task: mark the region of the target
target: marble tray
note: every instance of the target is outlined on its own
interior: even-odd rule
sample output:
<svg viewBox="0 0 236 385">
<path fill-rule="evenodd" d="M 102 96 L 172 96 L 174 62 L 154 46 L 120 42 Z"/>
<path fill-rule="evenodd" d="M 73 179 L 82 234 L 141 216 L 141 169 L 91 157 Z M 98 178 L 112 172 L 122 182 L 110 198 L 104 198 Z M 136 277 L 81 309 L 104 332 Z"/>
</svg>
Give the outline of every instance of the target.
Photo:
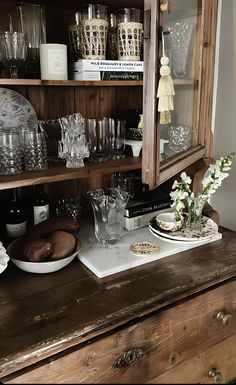
<svg viewBox="0 0 236 385">
<path fill-rule="evenodd" d="M 150 232 L 148 227 L 141 228 L 130 232 L 125 230 L 123 238 L 114 245 L 103 246 L 99 243 L 94 234 L 94 229 L 93 225 L 81 226 L 81 230 L 79 234 L 79 238 L 81 242 L 81 248 L 78 257 L 81 262 L 98 277 L 101 278 L 132 268 L 163 258 L 167 257 L 173 254 L 197 247 L 204 244 L 218 240 L 222 238 L 222 234 L 218 233 L 211 239 L 196 241 L 186 244 L 172 244 L 162 239 L 158 239 Z M 160 246 L 160 250 L 156 255 L 140 256 L 136 256 L 130 252 L 130 245 L 136 242 L 141 242 L 146 241 Z"/>
</svg>

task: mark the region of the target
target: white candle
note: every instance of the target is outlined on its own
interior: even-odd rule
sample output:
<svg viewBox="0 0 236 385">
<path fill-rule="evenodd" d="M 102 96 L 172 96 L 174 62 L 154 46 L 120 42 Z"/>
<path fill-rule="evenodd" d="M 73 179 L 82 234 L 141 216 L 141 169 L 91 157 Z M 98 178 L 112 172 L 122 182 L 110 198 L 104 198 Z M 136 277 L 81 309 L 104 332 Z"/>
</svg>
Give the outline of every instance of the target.
<svg viewBox="0 0 236 385">
<path fill-rule="evenodd" d="M 40 63 L 41 79 L 46 80 L 68 80 L 67 56 L 67 46 L 63 44 L 50 44 L 40 44 Z"/>
</svg>

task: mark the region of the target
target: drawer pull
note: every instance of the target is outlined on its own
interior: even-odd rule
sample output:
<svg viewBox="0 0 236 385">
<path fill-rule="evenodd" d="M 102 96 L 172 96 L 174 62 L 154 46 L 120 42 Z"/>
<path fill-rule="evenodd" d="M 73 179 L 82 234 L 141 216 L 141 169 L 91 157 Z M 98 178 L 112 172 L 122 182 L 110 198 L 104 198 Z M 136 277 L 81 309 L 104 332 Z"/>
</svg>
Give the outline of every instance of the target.
<svg viewBox="0 0 236 385">
<path fill-rule="evenodd" d="M 222 383 L 223 379 L 222 374 L 215 369 L 217 368 L 213 368 L 209 370 L 208 375 L 210 377 L 212 377 L 215 384 L 219 384 Z"/>
<path fill-rule="evenodd" d="M 223 325 L 227 325 L 231 322 L 232 316 L 230 313 L 224 313 L 223 311 L 219 311 L 221 312 L 218 312 L 216 318 L 218 319 L 216 320 L 221 320 L 223 323 Z"/>
<path fill-rule="evenodd" d="M 144 355 L 144 352 L 142 348 L 134 348 L 125 352 L 118 358 L 115 366 L 120 368 L 129 366 L 133 364 L 135 362 L 142 356 Z"/>
</svg>

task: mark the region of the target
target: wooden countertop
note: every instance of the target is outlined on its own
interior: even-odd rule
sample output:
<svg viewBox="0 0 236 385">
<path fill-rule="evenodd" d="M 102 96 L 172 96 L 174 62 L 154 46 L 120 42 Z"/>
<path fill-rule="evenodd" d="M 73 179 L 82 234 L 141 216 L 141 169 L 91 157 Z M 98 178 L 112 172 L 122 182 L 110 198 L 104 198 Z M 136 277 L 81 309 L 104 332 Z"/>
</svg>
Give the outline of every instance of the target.
<svg viewBox="0 0 236 385">
<path fill-rule="evenodd" d="M 1 354 L 0 363 L 0 377 L 7 375 L 68 348 L 114 328 L 125 323 L 130 320 L 144 315 L 209 287 L 236 276 L 236 232 L 224 230 L 222 239 L 172 256 L 101 279 L 92 274 L 77 258 L 69 265 L 60 271 L 54 273 L 38 275 L 26 273 L 9 264 L 8 268 L 1 274 L 0 287 L 0 350 Z"/>
</svg>

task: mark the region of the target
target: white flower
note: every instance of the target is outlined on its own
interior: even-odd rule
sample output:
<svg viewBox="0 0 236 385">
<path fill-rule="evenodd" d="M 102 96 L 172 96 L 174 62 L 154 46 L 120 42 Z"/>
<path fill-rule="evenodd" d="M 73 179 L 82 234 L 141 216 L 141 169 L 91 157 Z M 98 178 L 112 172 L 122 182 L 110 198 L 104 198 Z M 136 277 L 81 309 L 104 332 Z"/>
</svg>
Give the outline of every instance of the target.
<svg viewBox="0 0 236 385">
<path fill-rule="evenodd" d="M 215 164 L 210 165 L 207 172 L 204 177 L 202 181 L 202 195 L 208 198 L 222 185 L 222 181 L 230 175 L 226 171 L 230 170 L 233 158 L 235 154 L 234 152 L 224 157 L 220 157 L 220 159 L 216 160 Z M 170 194 L 172 201 L 171 207 L 174 207 L 175 211 L 176 219 L 182 218 L 182 212 L 185 206 L 184 200 L 189 202 L 192 197 L 193 199 L 193 193 L 190 188 L 192 181 L 190 177 L 184 172 L 180 173 L 180 181 L 175 180 L 172 186 L 172 190 L 173 190 Z"/>
</svg>

